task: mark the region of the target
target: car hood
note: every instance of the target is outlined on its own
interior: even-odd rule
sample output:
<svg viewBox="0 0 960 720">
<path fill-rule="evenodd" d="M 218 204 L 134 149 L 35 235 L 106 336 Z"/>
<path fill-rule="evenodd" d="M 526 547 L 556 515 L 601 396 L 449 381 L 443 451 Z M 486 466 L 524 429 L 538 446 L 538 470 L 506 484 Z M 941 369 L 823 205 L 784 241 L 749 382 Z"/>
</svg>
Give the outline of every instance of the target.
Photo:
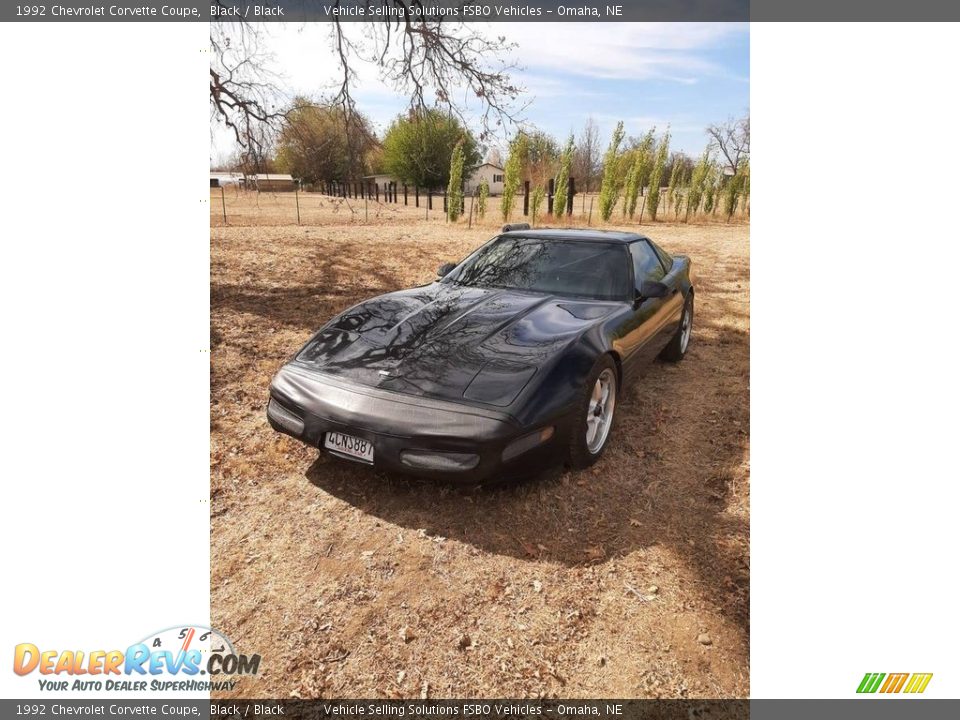
<svg viewBox="0 0 960 720">
<path fill-rule="evenodd" d="M 316 335 L 297 356 L 295 363 L 368 386 L 455 400 L 466 399 L 502 406 L 509 405 L 542 366 L 585 330 L 614 311 L 618 303 L 579 300 L 547 295 L 498 289 L 488 289 L 438 282 L 422 287 L 386 294 L 355 306 L 335 318 Z"/>
</svg>

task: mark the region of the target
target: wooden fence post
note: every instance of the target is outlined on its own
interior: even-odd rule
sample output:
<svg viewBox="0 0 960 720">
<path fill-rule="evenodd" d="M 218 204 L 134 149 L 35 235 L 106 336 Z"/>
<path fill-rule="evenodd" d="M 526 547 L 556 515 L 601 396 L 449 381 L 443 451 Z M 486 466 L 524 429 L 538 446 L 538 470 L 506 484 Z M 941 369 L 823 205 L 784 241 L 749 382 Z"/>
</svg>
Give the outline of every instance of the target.
<svg viewBox="0 0 960 720">
<path fill-rule="evenodd" d="M 524 190 L 523 213 L 524 216 L 528 216 L 529 212 L 530 183 L 527 179 L 524 183 Z"/>
<path fill-rule="evenodd" d="M 403 186 L 404 198 L 404 205 L 407 206 L 408 204 L 408 187 L 406 183 L 405 182 Z"/>
<path fill-rule="evenodd" d="M 415 185 L 414 191 L 415 189 L 415 207 L 419 208 L 419 187 Z"/>
<path fill-rule="evenodd" d="M 573 205 L 575 193 L 575 179 L 571 177 L 568 181 L 566 204 L 566 216 L 572 216 L 573 212 Z"/>
<path fill-rule="evenodd" d="M 227 224 L 227 220 L 225 204 L 225 197 L 224 188 L 222 184 L 220 185 L 221 193 L 222 208 L 223 220 L 225 226 Z"/>
<path fill-rule="evenodd" d="M 299 201 L 299 184 L 295 188 L 296 209 L 297 213 L 297 224 L 300 225 L 301 223 Z"/>
<path fill-rule="evenodd" d="M 547 205 L 548 214 L 552 215 L 553 213 L 554 200 L 555 190 L 555 182 L 554 178 L 550 178 L 548 182 L 548 193 L 547 197 L 548 207 Z"/>
</svg>

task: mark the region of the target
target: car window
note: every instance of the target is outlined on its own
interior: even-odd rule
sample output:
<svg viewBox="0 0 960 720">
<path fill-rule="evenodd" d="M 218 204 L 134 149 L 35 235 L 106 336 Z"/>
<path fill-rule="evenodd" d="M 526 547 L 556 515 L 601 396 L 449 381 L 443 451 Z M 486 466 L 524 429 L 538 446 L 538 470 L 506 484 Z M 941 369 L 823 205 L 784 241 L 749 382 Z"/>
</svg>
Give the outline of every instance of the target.
<svg viewBox="0 0 960 720">
<path fill-rule="evenodd" d="M 635 284 L 638 289 L 642 281 L 646 280 L 661 281 L 665 275 L 662 263 L 648 243 L 644 241 L 630 243 L 630 250 L 633 261 Z"/>
<path fill-rule="evenodd" d="M 629 295 L 629 278 L 622 245 L 592 241 L 582 242 L 512 236 L 502 236 L 479 250 L 450 274 L 449 278 L 455 283 L 483 287 L 528 290 L 567 296 L 585 297 L 601 300 L 621 300 Z"/>
<path fill-rule="evenodd" d="M 668 253 L 655 243 L 653 241 L 649 241 L 649 243 L 659 257 L 667 273 L 669 273 L 673 266 L 673 258 Z"/>
</svg>

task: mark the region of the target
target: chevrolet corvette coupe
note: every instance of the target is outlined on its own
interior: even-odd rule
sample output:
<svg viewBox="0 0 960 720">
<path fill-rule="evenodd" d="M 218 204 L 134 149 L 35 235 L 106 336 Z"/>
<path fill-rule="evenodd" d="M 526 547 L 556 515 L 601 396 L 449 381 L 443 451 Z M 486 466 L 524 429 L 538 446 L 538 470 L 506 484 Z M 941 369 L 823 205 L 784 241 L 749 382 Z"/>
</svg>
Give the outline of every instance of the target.
<svg viewBox="0 0 960 720">
<path fill-rule="evenodd" d="M 687 256 L 670 255 L 642 234 L 588 230 L 529 229 L 528 225 L 509 226 L 458 264 L 446 263 L 431 284 L 375 297 L 344 311 L 324 325 L 272 379 L 267 415 L 272 428 L 333 455 L 391 471 L 474 483 L 526 476 L 561 458 L 575 469 L 594 464 L 607 445 L 619 396 L 643 366 L 656 358 L 679 362 L 689 348 L 695 298 Z"/>
</svg>

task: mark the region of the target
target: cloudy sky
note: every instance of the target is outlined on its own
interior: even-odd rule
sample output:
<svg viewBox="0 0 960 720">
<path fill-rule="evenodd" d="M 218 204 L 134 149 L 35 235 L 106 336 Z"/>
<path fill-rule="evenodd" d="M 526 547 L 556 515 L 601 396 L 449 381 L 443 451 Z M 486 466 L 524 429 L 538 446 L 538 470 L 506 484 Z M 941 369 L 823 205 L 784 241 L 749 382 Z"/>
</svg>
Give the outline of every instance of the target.
<svg viewBox="0 0 960 720">
<path fill-rule="evenodd" d="M 746 24 L 714 23 L 499 23 L 486 25 L 484 32 L 517 45 L 505 54 L 522 69 L 513 72 L 514 81 L 526 88 L 524 119 L 560 139 L 581 129 L 589 116 L 599 124 L 604 145 L 617 121 L 624 120 L 628 135 L 638 135 L 655 125 L 660 131 L 669 124 L 673 139 L 670 148 L 697 155 L 706 144 L 703 128 L 709 123 L 743 115 L 749 110 L 749 30 Z M 335 83 L 329 24 L 274 23 L 265 26 L 272 68 L 286 92 L 319 97 Z M 359 84 L 355 93 L 360 109 L 371 118 L 380 133 L 406 107 L 409 99 L 380 81 L 374 64 L 358 65 Z M 215 130 L 211 158 L 215 161 L 232 150 L 228 135 Z M 349 26 L 354 33 L 361 30 L 359 23 Z"/>
</svg>

